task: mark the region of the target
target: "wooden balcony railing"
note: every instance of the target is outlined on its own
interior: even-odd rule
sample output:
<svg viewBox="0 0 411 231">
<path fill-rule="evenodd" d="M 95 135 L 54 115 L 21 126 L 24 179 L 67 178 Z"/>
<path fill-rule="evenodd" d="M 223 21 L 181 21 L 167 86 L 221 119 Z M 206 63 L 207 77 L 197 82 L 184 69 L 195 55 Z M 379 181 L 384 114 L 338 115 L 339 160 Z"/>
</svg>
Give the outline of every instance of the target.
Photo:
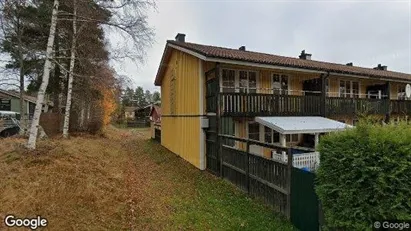
<svg viewBox="0 0 411 231">
<path fill-rule="evenodd" d="M 291 116 L 306 115 L 321 115 L 320 106 L 320 96 L 305 96 L 285 95 L 263 94 L 253 93 L 255 94 L 237 93 L 220 93 L 220 105 L 222 108 L 222 114 L 226 116 L 238 116 L 245 115 L 249 116 L 278 115 L 286 116 L 287 115 Z"/>
<path fill-rule="evenodd" d="M 326 115 L 356 115 L 361 113 L 368 114 L 376 114 L 385 115 L 389 110 L 389 101 L 386 99 L 378 99 L 356 98 L 350 98 L 330 97 L 326 97 Z"/>
<path fill-rule="evenodd" d="M 372 114 L 383 115 L 388 113 L 395 114 L 411 114 L 411 101 L 405 101 L 382 99 L 354 98 L 326 97 L 325 102 L 325 112 L 321 111 L 322 100 L 320 95 L 309 95 L 305 96 L 287 95 L 264 94 L 254 93 L 250 94 L 244 93 L 220 93 L 220 99 L 219 106 L 223 116 L 319 116 L 323 115 L 327 116 L 346 115 Z"/>
<path fill-rule="evenodd" d="M 390 107 L 390 113 L 393 114 L 398 114 L 403 115 L 401 114 L 410 115 L 411 113 L 411 101 L 399 100 L 391 100 Z"/>
</svg>

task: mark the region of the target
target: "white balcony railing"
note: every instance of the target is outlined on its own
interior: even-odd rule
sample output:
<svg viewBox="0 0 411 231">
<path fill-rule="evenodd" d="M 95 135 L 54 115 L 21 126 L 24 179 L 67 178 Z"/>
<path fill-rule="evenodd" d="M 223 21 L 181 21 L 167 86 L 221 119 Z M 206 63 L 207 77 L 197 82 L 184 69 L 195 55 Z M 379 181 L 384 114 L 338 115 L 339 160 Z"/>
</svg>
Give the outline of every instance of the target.
<svg viewBox="0 0 411 231">
<path fill-rule="evenodd" d="M 293 156 L 293 167 L 300 168 L 300 169 L 305 168 L 311 171 L 316 169 L 319 166 L 320 160 L 319 158 L 320 154 L 319 152 L 311 152 L 307 153 L 295 154 Z M 286 153 L 285 152 L 279 153 L 273 151 L 273 156 L 272 154 L 273 159 L 277 160 L 278 161 L 286 162 L 288 161 L 288 157 Z"/>
</svg>

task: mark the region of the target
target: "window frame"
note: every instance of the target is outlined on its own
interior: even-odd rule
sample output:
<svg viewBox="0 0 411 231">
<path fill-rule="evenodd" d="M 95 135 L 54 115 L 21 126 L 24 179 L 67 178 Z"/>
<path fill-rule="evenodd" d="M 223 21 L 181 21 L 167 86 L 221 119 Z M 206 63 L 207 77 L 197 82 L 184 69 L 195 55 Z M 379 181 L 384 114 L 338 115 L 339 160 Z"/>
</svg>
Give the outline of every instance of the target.
<svg viewBox="0 0 411 231">
<path fill-rule="evenodd" d="M 359 81 L 343 79 L 339 79 L 338 82 L 338 97 L 347 98 L 362 98 L 360 97 L 361 93 L 361 82 Z M 356 94 L 354 94 L 354 88 L 353 90 L 354 83 L 358 83 L 358 93 Z M 344 93 L 341 92 L 341 83 L 344 82 Z M 349 83 L 349 94 L 347 91 L 347 83 Z"/>
<path fill-rule="evenodd" d="M 260 124 L 256 122 L 252 121 L 248 121 L 247 124 L 247 139 L 259 141 L 261 140 L 260 137 L 261 137 L 260 135 L 261 133 Z M 258 128 L 258 133 L 253 132 L 253 135 L 258 135 L 258 139 L 251 139 L 250 136 L 250 125 L 256 125 Z"/>
<path fill-rule="evenodd" d="M 250 90 L 255 90 L 255 94 L 256 93 L 258 93 L 259 85 L 259 76 L 260 72 L 255 70 L 245 69 L 238 69 L 227 67 L 222 67 L 220 70 L 220 81 L 219 79 L 220 85 L 220 92 L 223 92 L 223 74 L 224 70 L 230 71 L 234 71 L 234 93 L 240 93 L 241 91 L 244 87 L 240 87 L 240 72 L 246 72 L 247 74 L 247 85 L 245 88 L 245 93 L 250 94 L 254 93 L 254 92 L 250 92 Z M 254 73 L 255 74 L 255 78 L 256 86 L 254 87 L 250 87 L 250 73 Z"/>
<path fill-rule="evenodd" d="M 280 83 L 281 86 L 282 80 L 282 79 L 285 75 L 287 78 L 287 88 L 286 90 L 281 88 L 280 89 L 280 95 L 290 95 L 290 83 L 291 78 L 292 78 L 290 74 L 287 74 L 279 72 L 271 72 L 270 78 L 271 90 L 272 94 L 276 93 L 275 92 L 275 90 L 279 90 L 278 89 L 274 89 L 274 75 L 278 75 Z M 285 94 L 283 91 L 285 90 Z"/>
<path fill-rule="evenodd" d="M 1 104 L 0 110 L 9 111 L 11 111 L 11 99 L 0 99 L 0 106 Z"/>
<path fill-rule="evenodd" d="M 286 143 L 295 143 L 299 142 L 299 134 L 288 134 L 284 135 L 286 136 Z M 296 138 L 295 140 L 293 139 Z"/>
<path fill-rule="evenodd" d="M 266 126 L 262 126 L 264 127 L 264 141 L 265 143 L 276 144 L 280 143 L 280 133 Z M 269 135 L 271 139 L 271 141 L 267 142 L 267 133 L 269 133 L 265 130 L 267 129 L 271 130 L 269 131 L 270 135 Z"/>
<path fill-rule="evenodd" d="M 220 85 L 221 87 L 220 91 L 223 92 L 235 92 L 236 90 L 236 75 L 235 70 L 227 69 L 222 69 L 221 72 L 221 78 Z M 227 81 L 224 81 L 224 71 L 227 71 L 228 73 L 232 71 L 234 72 L 234 77 L 233 84 L 235 85 L 231 86 L 224 86 L 224 83 Z M 229 89 L 231 88 L 234 90 L 232 91 L 224 91 L 224 89 Z M 229 79 L 227 82 L 231 82 Z"/>
</svg>

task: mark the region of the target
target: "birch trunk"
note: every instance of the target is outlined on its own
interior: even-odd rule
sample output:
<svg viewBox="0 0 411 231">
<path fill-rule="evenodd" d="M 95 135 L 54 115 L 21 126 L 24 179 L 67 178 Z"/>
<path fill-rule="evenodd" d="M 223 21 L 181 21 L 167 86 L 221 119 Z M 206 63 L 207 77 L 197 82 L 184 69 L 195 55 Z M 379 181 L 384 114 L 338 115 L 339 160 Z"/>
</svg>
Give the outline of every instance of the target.
<svg viewBox="0 0 411 231">
<path fill-rule="evenodd" d="M 74 76 L 73 74 L 74 70 L 76 54 L 75 55 L 76 49 L 76 45 L 77 27 L 76 18 L 77 14 L 76 5 L 76 0 L 74 0 L 73 3 L 73 31 L 71 49 L 71 54 L 69 72 L 68 86 L 67 97 L 64 120 L 63 131 L 63 137 L 68 139 L 68 135 L 70 115 L 72 96 L 72 88 Z"/>
<path fill-rule="evenodd" d="M 46 58 L 44 66 L 43 73 L 42 81 L 37 97 L 35 110 L 29 133 L 29 137 L 27 145 L 27 148 L 32 149 L 36 149 L 36 143 L 39 127 L 39 122 L 42 111 L 42 108 L 44 101 L 45 92 L 47 88 L 49 80 L 49 76 L 51 67 L 51 61 L 54 43 L 55 33 L 57 22 L 57 17 L 59 4 L 59 0 L 54 0 L 52 14 L 50 30 L 47 45 L 46 54 Z"/>
</svg>

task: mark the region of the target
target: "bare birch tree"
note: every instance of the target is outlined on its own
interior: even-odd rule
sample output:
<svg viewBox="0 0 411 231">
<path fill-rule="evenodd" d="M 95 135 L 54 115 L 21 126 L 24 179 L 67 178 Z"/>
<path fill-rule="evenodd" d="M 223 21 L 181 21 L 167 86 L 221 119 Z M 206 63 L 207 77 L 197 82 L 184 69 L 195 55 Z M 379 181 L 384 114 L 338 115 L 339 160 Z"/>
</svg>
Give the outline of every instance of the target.
<svg viewBox="0 0 411 231">
<path fill-rule="evenodd" d="M 73 33 L 70 62 L 67 99 L 63 130 L 63 137 L 68 137 L 70 118 L 72 96 L 72 92 L 74 76 L 76 76 L 74 68 L 76 58 L 77 32 L 77 24 L 78 22 L 82 23 L 79 32 L 86 24 L 91 23 L 117 31 L 124 38 L 131 38 L 133 46 L 130 50 L 127 42 L 123 44 L 124 46 L 121 53 L 110 57 L 113 59 L 117 60 L 121 59 L 128 58 L 134 61 L 143 62 L 145 54 L 145 48 L 152 44 L 154 33 L 152 29 L 148 25 L 147 21 L 146 10 L 151 7 L 155 7 L 154 1 L 148 0 L 132 0 L 110 1 L 104 1 L 80 0 L 81 3 L 88 3 L 89 6 L 93 2 L 102 11 L 99 13 L 83 12 L 82 14 L 78 14 L 77 9 L 77 1 L 73 0 L 73 13 L 61 11 L 61 15 L 72 15 Z M 102 61 L 97 59 L 89 58 L 95 62 Z M 112 52 L 114 55 L 116 52 Z"/>
<path fill-rule="evenodd" d="M 41 116 L 45 93 L 48 85 L 50 72 L 52 63 L 51 64 L 51 60 L 53 53 L 54 41 L 56 28 L 57 24 L 57 17 L 59 5 L 59 0 L 54 0 L 52 12 L 51 23 L 49 35 L 47 43 L 46 54 L 46 59 L 44 64 L 42 82 L 40 88 L 38 92 L 34 114 L 29 133 L 29 137 L 27 145 L 27 148 L 32 149 L 36 149 L 36 144 L 39 127 L 40 116 Z"/>
<path fill-rule="evenodd" d="M 72 92 L 74 76 L 74 68 L 76 56 L 76 51 L 77 29 L 77 4 L 76 0 L 73 0 L 73 17 L 72 26 L 73 31 L 71 49 L 70 63 L 68 77 L 69 75 L 68 83 L 67 100 L 66 104 L 64 120 L 63 131 L 63 136 L 64 138 L 68 138 L 68 134 L 70 117 L 71 104 L 72 96 Z"/>
</svg>

